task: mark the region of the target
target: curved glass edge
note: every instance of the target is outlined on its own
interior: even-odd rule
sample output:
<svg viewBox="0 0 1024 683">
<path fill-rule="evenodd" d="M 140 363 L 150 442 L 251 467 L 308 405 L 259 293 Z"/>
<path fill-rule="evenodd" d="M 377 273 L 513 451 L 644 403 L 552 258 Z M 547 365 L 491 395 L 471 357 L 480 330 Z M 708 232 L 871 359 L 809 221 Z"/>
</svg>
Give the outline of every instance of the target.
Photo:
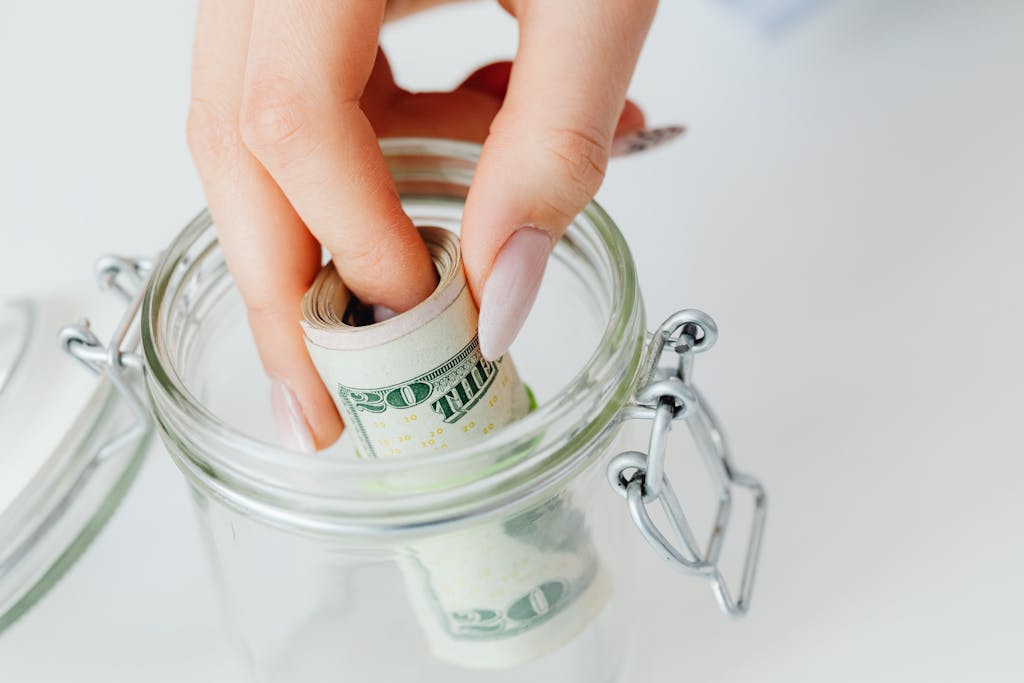
<svg viewBox="0 0 1024 683">
<path fill-rule="evenodd" d="M 180 267 L 187 273 L 196 264 L 189 262 L 187 251 L 214 224 L 208 210 L 204 209 L 178 235 L 158 263 L 143 303 L 142 321 L 143 327 L 142 343 L 147 369 L 147 390 L 156 407 L 176 409 L 189 420 L 198 422 L 218 444 L 229 449 L 245 448 L 250 460 L 287 458 L 288 467 L 294 467 L 301 457 L 304 467 L 332 470 L 350 470 L 355 474 L 365 474 L 372 468 L 379 472 L 414 468 L 428 462 L 430 467 L 494 450 L 495 445 L 511 441 L 510 433 L 522 433 L 524 427 L 538 427 L 542 418 L 549 418 L 556 400 L 548 401 L 532 414 L 500 432 L 485 444 L 456 449 L 444 455 L 411 456 L 400 461 L 383 461 L 327 462 L 286 450 L 251 437 L 226 424 L 193 397 L 175 372 L 165 366 L 174 360 L 163 355 L 153 330 L 159 330 L 168 300 L 173 307 L 175 292 L 169 290 L 172 277 L 181 276 Z M 617 263 L 624 285 L 621 299 L 638 303 L 632 316 L 620 316 L 614 326 L 611 320 L 603 336 L 621 335 L 635 323 L 636 313 L 642 314 L 642 303 L 637 295 L 635 272 L 631 262 Z M 628 247 L 611 220 L 599 205 L 593 202 L 582 213 L 595 220 L 599 231 L 604 227 L 604 237 L 612 240 L 615 250 L 628 255 Z M 402 149 L 401 145 L 422 145 L 426 143 L 445 143 L 474 159 L 480 147 L 470 143 L 442 140 L 390 139 L 380 141 L 389 152 L 393 142 Z M 581 366 L 580 372 L 563 389 L 563 395 L 571 395 L 581 379 L 593 370 L 599 351 Z M 645 331 L 641 320 L 636 342 L 639 347 L 643 345 Z M 205 254 L 215 245 L 215 241 L 200 250 Z"/>
<path fill-rule="evenodd" d="M 190 248 L 202 247 L 203 236 L 212 226 L 212 217 L 203 209 L 174 240 L 157 264 L 143 303 L 142 344 L 147 370 L 146 389 L 172 455 L 194 485 L 199 484 L 224 501 L 247 498 L 243 493 L 267 498 L 258 506 L 265 509 L 270 501 L 290 507 L 299 492 L 275 490 L 270 495 L 262 487 L 274 487 L 271 478 L 258 476 L 259 468 L 296 467 L 319 473 L 344 471 L 358 478 L 371 473 L 412 469 L 425 466 L 436 467 L 508 447 L 515 447 L 550 430 L 544 420 L 553 421 L 567 410 L 554 407 L 555 399 L 499 434 L 485 444 L 458 449 L 440 457 L 406 459 L 400 461 L 350 462 L 324 461 L 294 453 L 244 435 L 215 416 L 191 395 L 172 367 L 174 362 L 160 340 L 168 309 L 177 293 L 174 282 L 189 267 Z M 597 438 L 602 431 L 614 426 L 614 418 L 630 394 L 642 361 L 645 333 L 645 320 L 634 267 L 625 239 L 601 207 L 593 202 L 582 212 L 590 224 L 590 239 L 601 243 L 601 256 L 625 255 L 606 264 L 620 284 L 604 334 L 627 342 L 613 352 L 600 347 L 559 394 L 570 405 L 580 392 L 580 378 L 591 375 L 597 367 L 606 377 L 615 363 L 616 387 L 603 386 L 602 409 L 582 428 L 559 435 L 578 443 L 581 437 Z M 403 157 L 442 159 L 466 164 L 445 171 L 453 182 L 464 183 L 479 155 L 480 147 L 469 143 L 428 139 L 393 139 L 380 141 L 392 167 Z M 222 462 L 212 463 L 203 454 L 246 450 L 244 469 L 224 468 Z M 577 449 L 559 443 L 547 449 L 544 457 L 554 462 Z M 311 499 L 318 505 L 326 501 L 306 496 L 305 504 L 293 508 L 309 515 Z M 197 430 L 202 432 L 203 444 L 191 444 Z M 179 455 L 190 460 L 187 464 L 179 460 Z"/>
<path fill-rule="evenodd" d="M 64 507 L 72 496 L 81 494 L 85 489 L 74 487 L 47 501 L 45 518 L 38 521 L 43 525 L 52 514 L 58 517 L 48 532 L 28 546 L 21 558 L 15 558 L 19 563 L 36 561 L 40 566 L 30 573 L 35 576 L 6 595 L 6 590 L 0 590 L 0 599 L 9 600 L 8 606 L 0 605 L 0 634 L 16 622 L 53 588 L 82 555 L 106 524 L 132 485 L 144 459 L 153 435 L 151 422 L 136 441 L 123 444 L 119 452 L 109 454 L 94 467 L 92 465 L 109 439 L 119 433 L 118 409 L 130 415 L 120 395 L 110 389 L 98 416 L 81 436 L 67 446 L 80 454 L 79 459 L 87 463 L 77 482 L 101 490 L 109 480 L 94 474 L 102 468 L 121 468 L 108 492 L 89 491 L 100 499 L 92 513 L 78 517 L 69 517 Z M 52 561 L 44 554 L 32 553 L 54 534 L 62 534 L 71 538 Z M 2 572 L 0 576 L 0 589 L 5 589 L 4 580 L 18 580 L 18 574 Z"/>
</svg>

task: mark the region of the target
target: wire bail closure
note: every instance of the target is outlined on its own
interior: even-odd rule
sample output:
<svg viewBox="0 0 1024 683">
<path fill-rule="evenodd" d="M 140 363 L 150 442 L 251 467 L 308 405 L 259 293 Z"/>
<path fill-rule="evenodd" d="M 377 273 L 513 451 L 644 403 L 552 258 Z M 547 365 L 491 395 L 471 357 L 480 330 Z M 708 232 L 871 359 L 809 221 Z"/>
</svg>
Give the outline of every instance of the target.
<svg viewBox="0 0 1024 683">
<path fill-rule="evenodd" d="M 106 376 L 125 399 L 138 420 L 132 426 L 106 444 L 96 459 L 96 465 L 123 445 L 138 438 L 149 429 L 149 413 L 146 402 L 139 393 L 137 379 L 143 371 L 143 359 L 134 349 L 138 346 L 139 336 L 137 321 L 153 264 L 149 259 L 136 259 L 107 255 L 97 261 L 95 269 L 99 288 L 116 292 L 128 305 L 108 343 L 101 342 L 94 333 L 87 319 L 62 327 L 58 333 L 58 342 L 64 350 L 94 373 Z"/>
<path fill-rule="evenodd" d="M 695 309 L 684 309 L 673 315 L 661 325 L 651 339 L 648 351 L 649 369 L 646 380 L 636 394 L 636 404 L 624 413 L 624 419 L 646 419 L 652 422 L 647 452 L 625 451 L 611 458 L 606 471 L 609 482 L 627 501 L 630 514 L 636 526 L 655 551 L 684 573 L 705 577 L 710 581 L 720 609 L 729 616 L 740 616 L 748 612 L 766 518 L 766 492 L 758 480 L 737 470 L 732 463 L 725 438 L 709 405 L 692 381 L 694 354 L 708 351 L 718 339 L 717 323 L 707 314 Z M 704 464 L 711 476 L 718 503 L 711 534 L 705 547 L 701 548 L 665 472 L 666 447 L 672 424 L 676 419 L 685 421 Z M 718 565 L 726 530 L 729 526 L 733 487 L 747 489 L 753 497 L 754 508 L 738 598 L 733 598 Z M 673 543 L 660 531 L 647 508 L 656 501 L 661 504 L 677 543 Z M 677 354 L 674 366 L 659 366 L 662 357 L 670 353 Z"/>
</svg>

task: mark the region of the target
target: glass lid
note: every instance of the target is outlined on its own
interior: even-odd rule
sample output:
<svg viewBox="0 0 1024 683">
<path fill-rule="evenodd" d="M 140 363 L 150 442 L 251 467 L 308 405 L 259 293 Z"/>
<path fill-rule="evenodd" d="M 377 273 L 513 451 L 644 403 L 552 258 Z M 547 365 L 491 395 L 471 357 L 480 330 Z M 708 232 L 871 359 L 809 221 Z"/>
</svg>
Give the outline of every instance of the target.
<svg viewBox="0 0 1024 683">
<path fill-rule="evenodd" d="M 37 298 L 0 301 L 0 576 L 0 632 L 7 627 L 44 595 L 81 554 L 120 501 L 141 461 L 149 432 L 148 425 L 138 428 L 138 419 L 105 378 L 84 368 L 60 348 L 57 335 L 63 326 L 87 314 L 102 335 L 113 329 L 125 305 L 111 294 L 101 293 L 96 285 L 88 281 L 82 287 Z M 117 439 L 128 430 L 133 438 Z"/>
</svg>

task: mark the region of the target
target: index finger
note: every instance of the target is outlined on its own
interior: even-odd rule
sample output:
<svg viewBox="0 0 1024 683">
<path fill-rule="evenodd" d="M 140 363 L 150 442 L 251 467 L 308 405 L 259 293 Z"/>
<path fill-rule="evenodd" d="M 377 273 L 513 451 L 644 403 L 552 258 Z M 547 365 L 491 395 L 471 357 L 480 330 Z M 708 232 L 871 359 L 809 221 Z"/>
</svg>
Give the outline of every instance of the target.
<svg viewBox="0 0 1024 683">
<path fill-rule="evenodd" d="M 256 0 L 241 117 L 242 135 L 248 146 L 273 177 L 310 230 L 332 254 L 334 262 L 347 286 L 364 302 L 404 311 L 428 297 L 436 284 L 436 275 L 425 245 L 402 207 L 373 130 L 359 103 L 375 61 L 384 8 L 384 0 L 309 0 L 297 3 Z"/>
<path fill-rule="evenodd" d="M 261 361 L 272 382 L 271 397 L 281 436 L 292 449 L 309 450 L 328 445 L 338 437 L 342 427 L 337 411 L 307 352 L 300 327 L 302 296 L 319 270 L 322 251 L 271 178 L 238 138 L 238 121 L 251 13 L 251 0 L 201 0 L 197 14 L 188 140 L 217 228 L 220 245 L 244 301 Z"/>
</svg>

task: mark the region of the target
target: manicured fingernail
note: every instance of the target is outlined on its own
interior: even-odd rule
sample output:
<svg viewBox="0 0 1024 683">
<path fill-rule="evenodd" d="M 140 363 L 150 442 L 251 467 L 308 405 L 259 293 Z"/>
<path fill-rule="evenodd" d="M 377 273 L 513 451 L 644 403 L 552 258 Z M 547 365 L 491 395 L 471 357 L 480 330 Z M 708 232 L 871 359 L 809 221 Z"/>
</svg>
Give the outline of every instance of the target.
<svg viewBox="0 0 1024 683">
<path fill-rule="evenodd" d="M 613 140 L 611 151 L 612 156 L 621 156 L 641 152 L 667 143 L 681 136 L 686 130 L 684 126 L 677 125 L 634 131 Z"/>
<path fill-rule="evenodd" d="M 312 453 L 316 450 L 314 441 L 309 427 L 297 398 L 294 393 L 284 381 L 272 377 L 271 382 L 271 400 L 274 417 L 280 438 L 285 446 L 294 450 Z"/>
<path fill-rule="evenodd" d="M 379 305 L 374 305 L 373 308 L 374 322 L 377 323 L 383 322 L 397 315 L 395 311 L 385 306 Z"/>
<path fill-rule="evenodd" d="M 521 227 L 509 238 L 499 252 L 483 290 L 480 307 L 479 324 L 479 341 L 482 354 L 487 360 L 496 360 L 506 352 L 522 326 L 536 297 L 552 247 L 552 240 L 547 232 L 535 227 Z"/>
</svg>

